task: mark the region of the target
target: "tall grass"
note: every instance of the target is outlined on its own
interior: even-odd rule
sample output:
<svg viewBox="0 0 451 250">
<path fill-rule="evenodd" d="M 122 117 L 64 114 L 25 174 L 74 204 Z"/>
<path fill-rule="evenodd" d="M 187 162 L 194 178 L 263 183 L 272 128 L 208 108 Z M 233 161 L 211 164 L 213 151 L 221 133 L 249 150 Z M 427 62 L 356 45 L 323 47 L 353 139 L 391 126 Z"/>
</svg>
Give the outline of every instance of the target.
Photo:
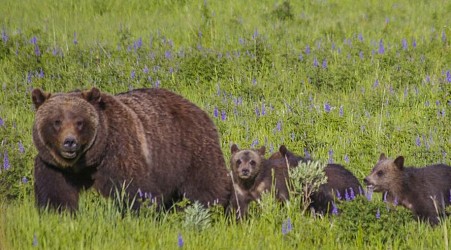
<svg viewBox="0 0 451 250">
<path fill-rule="evenodd" d="M 40 87 L 47 91 L 60 92 L 97 86 L 103 91 L 116 93 L 139 87 L 164 87 L 181 94 L 207 111 L 219 129 L 223 151 L 226 158 L 230 156 L 230 145 L 235 142 L 241 147 L 255 147 L 265 145 L 272 154 L 281 144 L 301 155 L 309 154 L 321 161 L 342 163 L 361 180 L 372 169 L 381 151 L 392 157 L 404 155 L 408 165 L 422 166 L 439 162 L 450 164 L 451 132 L 450 125 L 451 62 L 450 43 L 451 3 L 447 1 L 330 1 L 162 1 L 67 1 L 42 1 L 20 0 L 0 2 L 0 89 L 0 198 L 0 249 L 67 249 L 177 249 L 181 238 L 184 248 L 266 249 L 341 248 L 351 249 L 372 248 L 443 248 L 449 245 L 449 218 L 436 229 L 415 221 L 404 208 L 388 209 L 377 195 L 370 203 L 362 197 L 355 201 L 338 204 L 342 215 L 323 218 L 313 218 L 301 214 L 298 206 L 281 206 L 268 200 L 255 206 L 249 220 L 238 224 L 213 211 L 207 228 L 198 230 L 188 226 L 186 213 L 153 213 L 137 216 L 130 214 L 123 216 L 112 201 L 90 192 L 82 195 L 80 209 L 76 217 L 45 212 L 39 214 L 34 205 L 32 167 L 36 151 L 30 139 L 34 113 L 30 98 L 30 89 Z M 287 232 L 288 220 L 293 230 Z M 378 210 L 381 218 L 374 217 Z"/>
</svg>

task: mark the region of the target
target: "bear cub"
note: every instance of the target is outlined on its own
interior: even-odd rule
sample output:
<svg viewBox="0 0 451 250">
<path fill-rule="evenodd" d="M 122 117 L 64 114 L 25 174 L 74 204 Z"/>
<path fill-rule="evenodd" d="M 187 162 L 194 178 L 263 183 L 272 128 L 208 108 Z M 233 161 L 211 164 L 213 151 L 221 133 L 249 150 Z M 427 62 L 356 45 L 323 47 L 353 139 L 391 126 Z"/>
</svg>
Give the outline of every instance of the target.
<svg viewBox="0 0 451 250">
<path fill-rule="evenodd" d="M 432 225 L 437 225 L 439 222 L 439 218 L 444 212 L 445 206 L 450 204 L 451 180 L 451 167 L 444 164 L 438 164 L 427 166 L 422 168 L 408 167 L 404 167 L 404 156 L 399 156 L 394 160 L 387 158 L 382 152 L 378 161 L 372 171 L 364 180 L 368 189 L 378 192 L 386 193 L 387 199 L 389 202 L 402 204 L 406 208 L 410 209 L 417 218 L 423 221 L 427 221 Z"/>
</svg>

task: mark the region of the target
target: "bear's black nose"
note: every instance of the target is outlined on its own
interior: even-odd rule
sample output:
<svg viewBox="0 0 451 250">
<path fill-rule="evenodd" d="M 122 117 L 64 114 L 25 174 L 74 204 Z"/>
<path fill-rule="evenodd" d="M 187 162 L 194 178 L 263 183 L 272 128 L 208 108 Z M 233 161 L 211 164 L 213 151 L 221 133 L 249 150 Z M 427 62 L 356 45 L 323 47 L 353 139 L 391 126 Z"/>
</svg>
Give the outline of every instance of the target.
<svg viewBox="0 0 451 250">
<path fill-rule="evenodd" d="M 243 175 L 248 175 L 250 171 L 248 170 L 250 169 L 243 169 L 242 172 Z"/>
<path fill-rule="evenodd" d="M 76 138 L 75 138 L 71 136 L 66 138 L 65 139 L 63 143 L 63 147 L 64 145 L 65 150 L 71 151 L 75 151 L 77 148 L 78 144 Z"/>
</svg>

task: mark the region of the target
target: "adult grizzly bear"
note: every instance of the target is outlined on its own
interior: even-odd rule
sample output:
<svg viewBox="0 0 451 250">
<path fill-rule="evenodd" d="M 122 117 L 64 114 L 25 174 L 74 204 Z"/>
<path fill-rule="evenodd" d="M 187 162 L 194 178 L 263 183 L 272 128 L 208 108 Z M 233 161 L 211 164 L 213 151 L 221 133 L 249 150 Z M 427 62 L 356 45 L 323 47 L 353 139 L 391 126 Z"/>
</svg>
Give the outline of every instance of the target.
<svg viewBox="0 0 451 250">
<path fill-rule="evenodd" d="M 33 140 L 38 152 L 35 161 L 34 173 L 35 179 L 35 197 L 39 207 L 49 206 L 61 210 L 67 209 L 73 212 L 78 208 L 79 191 L 92 187 L 104 196 L 112 196 L 117 188 L 125 187 L 131 200 L 138 192 L 147 194 L 161 207 L 168 207 L 185 196 L 191 200 L 196 200 L 205 205 L 216 203 L 226 206 L 229 202 L 231 191 L 231 183 L 219 143 L 218 133 L 213 123 L 206 113 L 192 103 L 180 96 L 167 90 L 155 88 L 151 89 L 138 89 L 113 96 L 93 88 L 88 91 L 79 91 L 51 94 L 38 89 L 32 90 L 32 100 L 36 109 L 35 120 L 33 128 Z M 136 201 L 133 208 L 138 209 L 140 204 Z"/>
<path fill-rule="evenodd" d="M 327 181 L 325 184 L 320 185 L 319 190 L 311 194 L 311 201 L 310 208 L 314 210 L 317 213 L 323 214 L 332 212 L 332 203 L 338 194 L 344 198 L 347 193 L 351 200 L 352 194 L 357 195 L 361 194 L 362 188 L 357 178 L 348 170 L 344 166 L 337 164 L 327 164 L 324 170 Z M 269 159 L 278 159 L 282 158 L 290 167 L 297 167 L 300 162 L 309 162 L 311 159 L 298 156 L 291 152 L 283 145 L 279 147 L 279 152 L 274 153 Z"/>
<path fill-rule="evenodd" d="M 411 210 L 416 217 L 424 221 L 428 221 L 432 225 L 437 225 L 439 222 L 439 217 L 444 211 L 444 206 L 450 204 L 451 181 L 451 167 L 444 164 L 438 164 L 427 166 L 422 168 L 404 167 L 404 156 L 398 156 L 395 160 L 389 159 L 382 152 L 377 163 L 370 174 L 363 180 L 368 188 L 372 189 L 376 192 L 387 192 L 387 200 L 393 203 L 396 199 L 398 203 Z"/>
</svg>

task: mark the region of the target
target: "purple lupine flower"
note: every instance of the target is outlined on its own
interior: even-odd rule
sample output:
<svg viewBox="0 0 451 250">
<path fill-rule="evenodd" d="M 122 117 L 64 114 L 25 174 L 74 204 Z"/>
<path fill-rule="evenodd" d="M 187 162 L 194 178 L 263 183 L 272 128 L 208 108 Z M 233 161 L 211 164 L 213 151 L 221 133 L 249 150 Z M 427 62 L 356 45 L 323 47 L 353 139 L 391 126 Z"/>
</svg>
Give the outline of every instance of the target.
<svg viewBox="0 0 451 250">
<path fill-rule="evenodd" d="M 289 233 L 291 230 L 292 232 L 292 226 L 290 218 L 289 218 L 284 222 L 282 224 L 282 234 L 285 235 Z"/>
<path fill-rule="evenodd" d="M 380 219 L 380 211 L 378 207 L 376 214 L 376 219 Z"/>
<path fill-rule="evenodd" d="M 447 40 L 446 35 L 445 31 L 442 31 L 442 42 L 445 43 L 446 43 L 446 38 Z"/>
<path fill-rule="evenodd" d="M 365 195 L 368 201 L 371 201 L 372 200 L 373 190 L 374 189 L 367 189 L 366 194 Z"/>
<path fill-rule="evenodd" d="M 347 189 L 345 189 L 345 199 L 346 201 L 350 201 L 350 199 L 351 201 L 350 196 Z"/>
<path fill-rule="evenodd" d="M 216 108 L 215 106 L 214 110 L 213 114 L 214 112 L 214 116 L 216 119 L 219 115 L 219 112 L 217 106 Z"/>
<path fill-rule="evenodd" d="M 259 36 L 258 30 L 256 28 L 255 30 L 252 37 L 254 40 L 258 38 L 257 37 Z"/>
<path fill-rule="evenodd" d="M 426 100 L 425 105 L 427 108 L 428 106 L 429 108 L 430 104 L 429 100 Z"/>
<path fill-rule="evenodd" d="M 349 191 L 350 200 L 354 200 L 355 198 L 355 193 L 352 187 L 351 188 L 350 186 Z"/>
<path fill-rule="evenodd" d="M 317 59 L 315 56 L 313 63 L 314 66 L 317 67 L 319 66 L 319 64 Z"/>
<path fill-rule="evenodd" d="M 310 54 L 311 50 L 308 44 L 305 49 L 305 52 L 308 56 Z"/>
<path fill-rule="evenodd" d="M 256 85 L 257 82 L 255 76 L 252 80 L 252 84 L 255 85 Z"/>
<path fill-rule="evenodd" d="M 29 180 L 28 179 L 28 178 L 24 176 L 21 181 L 22 181 L 23 184 L 27 184 Z"/>
<path fill-rule="evenodd" d="M 258 107 L 256 107 L 255 110 L 256 116 L 259 117 L 260 115 L 260 111 Z"/>
<path fill-rule="evenodd" d="M 439 100 L 437 100 L 436 103 L 437 108 L 439 105 L 440 107 L 440 103 L 441 104 Z"/>
<path fill-rule="evenodd" d="M 140 37 L 139 36 L 138 40 L 135 41 L 133 45 L 135 50 L 135 51 L 141 48 L 143 43 L 142 42 L 142 38 Z"/>
<path fill-rule="evenodd" d="M 333 159 L 333 153 L 334 153 L 332 149 L 331 148 L 328 152 L 329 158 L 329 163 L 333 163 L 334 162 Z"/>
<path fill-rule="evenodd" d="M 165 58 L 169 60 L 173 57 L 172 56 L 171 51 L 167 50 L 165 52 Z"/>
<path fill-rule="evenodd" d="M 291 140 L 294 141 L 295 141 L 295 134 L 293 131 L 290 135 Z"/>
<path fill-rule="evenodd" d="M 282 127 L 281 129 L 282 123 L 279 119 L 279 121 L 277 123 L 276 127 L 277 131 L 281 131 Z"/>
<path fill-rule="evenodd" d="M 34 36 L 30 39 L 30 43 L 34 45 L 37 45 L 37 38 L 38 37 Z"/>
<path fill-rule="evenodd" d="M 327 61 L 325 58 L 322 63 L 322 68 L 325 69 L 327 68 Z"/>
<path fill-rule="evenodd" d="M 407 50 L 408 48 L 407 40 L 404 38 L 402 40 L 402 46 L 403 50 Z"/>
<path fill-rule="evenodd" d="M 45 76 L 44 72 L 42 68 L 40 68 L 40 70 L 38 74 L 38 78 L 44 78 Z"/>
<path fill-rule="evenodd" d="M 338 215 L 338 209 L 334 202 L 332 202 L 332 214 L 334 215 Z"/>
<path fill-rule="evenodd" d="M 300 53 L 298 59 L 300 60 L 298 61 L 303 61 L 303 57 L 302 53 Z"/>
<path fill-rule="evenodd" d="M 261 112 L 261 114 L 262 116 L 266 114 L 266 108 L 264 103 L 262 103 Z"/>
<path fill-rule="evenodd" d="M 148 65 L 146 65 L 143 70 L 143 73 L 148 74 L 149 72 L 149 68 L 146 66 Z"/>
<path fill-rule="evenodd" d="M 419 146 L 417 147 L 421 146 L 421 141 L 419 136 L 417 136 L 415 142 L 416 146 Z"/>
<path fill-rule="evenodd" d="M 448 70 L 446 73 L 446 79 L 448 83 L 451 83 L 451 72 Z"/>
<path fill-rule="evenodd" d="M 338 191 L 340 190 L 336 190 L 336 196 L 338 200 L 342 200 L 342 197 L 340 192 Z"/>
<path fill-rule="evenodd" d="M 398 199 L 399 198 L 395 197 L 393 202 L 394 206 L 397 206 L 398 204 Z"/>
<path fill-rule="evenodd" d="M 414 39 L 412 43 L 412 47 L 415 48 L 417 47 L 417 43 L 415 39 Z"/>
<path fill-rule="evenodd" d="M 54 47 L 52 50 L 52 54 L 53 56 L 57 56 L 58 54 L 58 48 Z"/>
<path fill-rule="evenodd" d="M 360 32 L 358 35 L 358 39 L 361 41 L 365 40 L 363 38 L 363 36 Z"/>
<path fill-rule="evenodd" d="M 181 233 L 179 233 L 177 238 L 178 240 L 178 247 L 180 248 L 184 246 L 184 243 Z"/>
<path fill-rule="evenodd" d="M 2 30 L 2 40 L 4 43 L 8 43 L 7 42 L 9 38 L 8 35 L 7 35 L 5 30 Z"/>
<path fill-rule="evenodd" d="M 38 240 L 36 234 L 33 235 L 32 245 L 33 247 L 37 247 L 38 245 Z"/>
<path fill-rule="evenodd" d="M 75 32 L 74 31 L 74 36 L 73 41 L 74 45 L 77 45 L 78 43 L 77 37 L 77 33 Z"/>
<path fill-rule="evenodd" d="M 362 59 L 363 61 L 364 57 L 363 51 L 360 51 L 359 54 L 360 59 Z"/>
<path fill-rule="evenodd" d="M 385 192 L 383 195 L 383 202 L 387 202 L 387 198 L 388 192 Z"/>
<path fill-rule="evenodd" d="M 324 110 L 327 114 L 328 113 L 331 111 L 331 107 L 329 103 L 327 101 L 324 105 Z"/>
<path fill-rule="evenodd" d="M 383 45 L 383 40 L 381 39 L 379 43 L 379 47 L 378 52 L 380 54 L 384 54 L 385 52 L 384 43 Z"/>
<path fill-rule="evenodd" d="M 41 52 L 39 48 L 39 44 L 38 46 L 36 43 L 34 51 L 36 56 L 40 56 L 41 54 Z"/>
<path fill-rule="evenodd" d="M 33 76 L 31 72 L 28 72 L 27 75 L 27 82 L 30 83 L 31 83 L 32 79 Z"/>
<path fill-rule="evenodd" d="M 21 140 L 20 142 L 19 140 L 18 144 L 18 148 L 20 153 L 24 153 L 25 149 L 24 151 L 24 147 Z"/>
<path fill-rule="evenodd" d="M 339 116 L 342 117 L 343 117 L 344 113 L 344 110 L 343 105 L 341 105 L 339 111 Z"/>
<path fill-rule="evenodd" d="M 239 38 L 239 42 L 242 46 L 245 42 L 243 38 Z"/>
<path fill-rule="evenodd" d="M 134 79 L 135 77 L 135 70 L 132 70 L 130 74 L 131 79 Z"/>
<path fill-rule="evenodd" d="M 311 158 L 311 156 L 307 149 L 305 147 L 304 150 L 304 154 L 307 159 Z"/>
<path fill-rule="evenodd" d="M 3 166 L 3 167 L 6 171 L 7 170 L 10 168 L 10 164 L 8 154 L 8 153 L 5 149 L 4 153 Z"/>
<path fill-rule="evenodd" d="M 347 154 L 344 156 L 344 160 L 348 165 L 349 161 L 349 158 Z"/>
<path fill-rule="evenodd" d="M 449 201 L 451 204 L 451 190 L 450 188 L 449 195 L 450 193 L 449 197 Z"/>
<path fill-rule="evenodd" d="M 137 191 L 139 198 L 143 198 L 143 194 L 140 188 L 139 187 Z"/>
<path fill-rule="evenodd" d="M 390 20 L 388 17 L 387 18 L 386 16 L 385 23 L 388 24 Z"/>
<path fill-rule="evenodd" d="M 159 87 L 161 83 L 161 82 L 158 78 L 155 82 L 154 86 L 155 88 L 159 88 Z"/>
<path fill-rule="evenodd" d="M 222 110 L 224 111 L 221 111 L 221 120 L 224 121 L 226 120 L 227 116 L 226 115 L 226 111 Z"/>
<path fill-rule="evenodd" d="M 259 143 L 258 139 L 256 139 L 252 142 L 251 147 L 251 148 L 255 148 L 258 144 Z"/>
<path fill-rule="evenodd" d="M 4 126 L 4 121 L 0 116 L 0 127 Z"/>
<path fill-rule="evenodd" d="M 373 88 L 375 88 L 379 86 L 379 81 L 380 80 L 376 79 L 373 85 Z"/>
<path fill-rule="evenodd" d="M 361 195 L 363 194 L 363 191 L 360 185 L 358 188 L 360 196 Z"/>
</svg>

